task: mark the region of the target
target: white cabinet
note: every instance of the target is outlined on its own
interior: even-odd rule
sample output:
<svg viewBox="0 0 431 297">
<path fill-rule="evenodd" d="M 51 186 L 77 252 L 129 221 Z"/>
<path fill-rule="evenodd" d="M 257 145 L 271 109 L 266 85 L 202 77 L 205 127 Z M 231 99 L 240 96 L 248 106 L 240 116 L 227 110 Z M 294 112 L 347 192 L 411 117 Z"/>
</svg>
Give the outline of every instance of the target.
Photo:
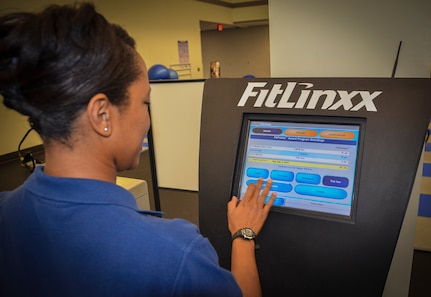
<svg viewBox="0 0 431 297">
<path fill-rule="evenodd" d="M 151 210 L 150 205 L 147 182 L 144 180 L 117 176 L 116 184 L 120 186 L 131 192 L 133 196 L 134 196 L 137 202 L 139 208 L 143 210 Z"/>
</svg>

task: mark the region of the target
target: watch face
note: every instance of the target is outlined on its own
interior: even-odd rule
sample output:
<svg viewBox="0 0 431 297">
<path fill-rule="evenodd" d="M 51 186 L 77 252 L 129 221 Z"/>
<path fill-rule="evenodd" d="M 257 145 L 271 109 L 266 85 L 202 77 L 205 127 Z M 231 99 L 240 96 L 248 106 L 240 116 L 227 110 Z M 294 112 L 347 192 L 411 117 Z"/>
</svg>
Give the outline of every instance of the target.
<svg viewBox="0 0 431 297">
<path fill-rule="evenodd" d="M 255 237 L 254 233 L 251 229 L 245 228 L 243 229 L 241 230 L 243 231 L 241 231 L 244 238 L 249 239 L 253 239 Z"/>
</svg>

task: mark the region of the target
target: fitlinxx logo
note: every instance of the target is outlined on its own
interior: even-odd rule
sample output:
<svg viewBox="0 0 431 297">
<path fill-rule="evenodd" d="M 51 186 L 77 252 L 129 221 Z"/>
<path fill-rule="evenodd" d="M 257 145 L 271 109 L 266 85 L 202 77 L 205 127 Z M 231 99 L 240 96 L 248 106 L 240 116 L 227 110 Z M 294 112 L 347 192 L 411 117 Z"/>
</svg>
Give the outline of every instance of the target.
<svg viewBox="0 0 431 297">
<path fill-rule="evenodd" d="M 312 89 L 314 85 L 310 83 L 287 82 L 287 85 L 279 84 L 275 84 L 270 88 L 264 88 L 268 82 L 249 82 L 237 106 L 244 106 L 249 101 L 254 100 L 254 107 L 260 107 L 264 106 L 270 108 L 276 108 L 315 109 L 320 104 L 320 109 L 327 110 L 336 110 L 340 108 L 350 111 L 357 111 L 364 107 L 368 111 L 377 112 L 377 109 L 373 101 L 383 92 L 381 91 L 357 91 L 335 90 L 322 90 Z M 299 96 L 291 96 L 295 92 L 301 91 Z"/>
</svg>

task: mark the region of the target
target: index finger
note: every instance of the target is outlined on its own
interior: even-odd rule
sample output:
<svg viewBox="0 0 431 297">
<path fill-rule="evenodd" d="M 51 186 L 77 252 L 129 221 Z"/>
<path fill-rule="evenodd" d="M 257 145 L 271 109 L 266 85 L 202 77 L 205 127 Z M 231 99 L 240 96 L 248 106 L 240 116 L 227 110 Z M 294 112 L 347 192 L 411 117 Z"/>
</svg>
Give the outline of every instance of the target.
<svg viewBox="0 0 431 297">
<path fill-rule="evenodd" d="M 265 186 L 260 194 L 259 198 L 258 196 L 258 201 L 257 201 L 260 206 L 263 207 L 264 204 L 267 199 L 268 194 L 271 188 L 273 183 L 271 179 L 268 179 L 265 185 Z"/>
</svg>

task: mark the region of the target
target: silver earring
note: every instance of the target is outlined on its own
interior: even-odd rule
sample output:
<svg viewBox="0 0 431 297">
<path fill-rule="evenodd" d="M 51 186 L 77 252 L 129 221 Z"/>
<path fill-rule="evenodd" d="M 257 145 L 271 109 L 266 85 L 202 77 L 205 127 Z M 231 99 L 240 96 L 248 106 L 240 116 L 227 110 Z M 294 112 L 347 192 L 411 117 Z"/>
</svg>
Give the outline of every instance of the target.
<svg viewBox="0 0 431 297">
<path fill-rule="evenodd" d="M 108 131 L 108 127 L 105 127 L 104 130 L 106 133 Z"/>
</svg>

